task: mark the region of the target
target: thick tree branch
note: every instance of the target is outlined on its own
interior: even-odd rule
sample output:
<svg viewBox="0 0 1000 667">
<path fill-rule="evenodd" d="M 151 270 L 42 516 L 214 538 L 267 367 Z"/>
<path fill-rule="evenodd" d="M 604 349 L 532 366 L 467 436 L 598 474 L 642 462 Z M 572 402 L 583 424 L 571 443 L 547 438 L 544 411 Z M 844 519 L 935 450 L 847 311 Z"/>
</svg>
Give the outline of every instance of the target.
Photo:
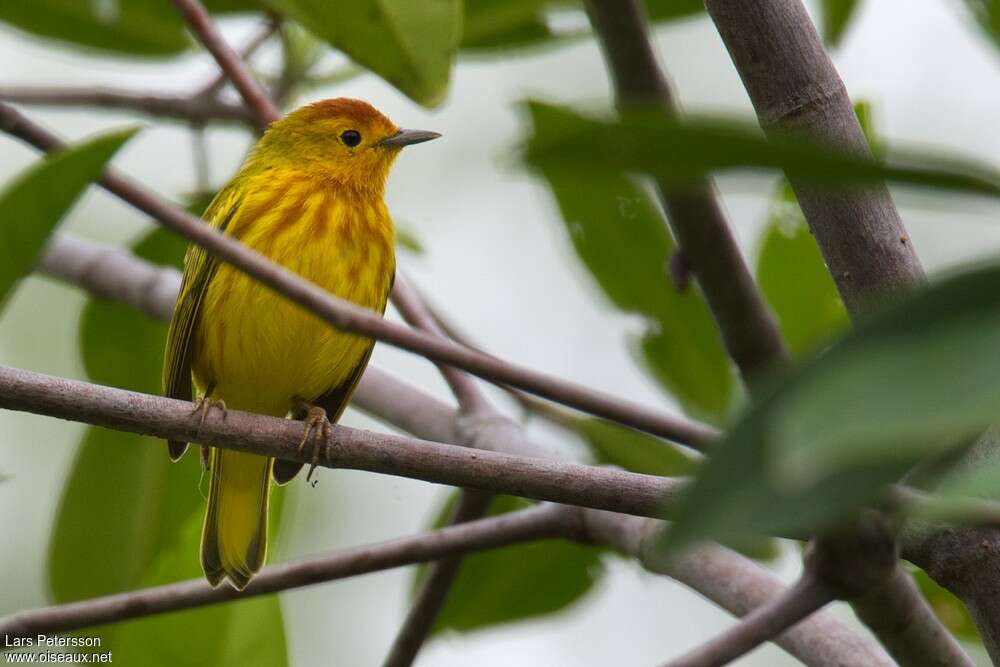
<svg viewBox="0 0 1000 667">
<path fill-rule="evenodd" d="M 0 88 L 0 100 L 24 104 L 61 107 L 78 106 L 139 112 L 150 116 L 184 121 L 193 124 L 199 125 L 214 121 L 237 122 L 253 126 L 256 122 L 254 114 L 242 106 L 206 97 L 166 96 L 137 93 L 107 88 L 88 88 L 84 89 L 28 87 L 22 88 Z"/>
<path fill-rule="evenodd" d="M 192 580 L 19 613 L 0 619 L 0 636 L 20 637 L 61 632 L 286 590 L 431 560 L 465 552 L 478 551 L 530 540 L 572 537 L 574 510 L 565 506 L 543 505 L 537 507 L 378 544 L 336 553 L 326 556 L 264 567 L 242 593 L 227 585 L 214 588 L 203 579 Z"/>
<path fill-rule="evenodd" d="M 794 584 L 768 603 L 758 607 L 742 618 L 740 622 L 704 644 L 669 662 L 667 667 L 715 667 L 727 664 L 756 648 L 761 644 L 776 637 L 835 599 L 815 578 L 807 573 Z"/>
<path fill-rule="evenodd" d="M 774 369 L 787 361 L 788 355 L 775 319 L 753 279 L 731 232 L 710 180 L 705 179 L 682 191 L 662 181 L 657 184 L 673 232 L 677 236 L 684 259 L 696 276 L 716 320 L 728 351 L 750 387 L 761 372 Z M 586 6 L 613 80 L 618 107 L 624 111 L 631 107 L 658 107 L 668 116 L 678 115 L 678 107 L 668 81 L 658 65 L 649 36 L 643 7 L 639 0 L 587 0 Z"/>
<path fill-rule="evenodd" d="M 704 446 L 718 435 L 712 427 L 680 417 L 676 417 L 523 367 L 514 365 L 448 340 L 389 322 L 376 313 L 334 296 L 230 237 L 220 233 L 184 211 L 109 168 L 100 182 L 109 191 L 155 219 L 165 226 L 310 311 L 340 330 L 367 336 L 423 355 L 433 360 L 456 366 L 492 381 L 515 386 L 585 411 L 691 446 Z M 0 129 L 45 151 L 58 150 L 63 143 L 46 130 L 34 124 L 10 106 L 0 103 Z"/>
<path fill-rule="evenodd" d="M 655 557 L 655 537 L 664 526 L 663 522 L 596 510 L 583 510 L 584 522 L 583 540 L 611 546 L 635 557 L 649 571 L 674 577 L 739 617 L 779 594 L 784 587 L 778 579 L 751 561 L 725 548 L 705 547 L 675 562 L 664 564 Z M 354 397 L 354 406 L 423 439 L 462 442 L 474 448 L 530 456 L 548 457 L 552 453 L 524 439 L 520 426 L 503 416 L 464 416 L 439 400 L 377 368 L 369 366 Z M 89 260 L 73 260 L 72 265 L 87 268 L 67 277 L 71 280 L 84 279 L 79 284 L 86 289 L 100 288 L 103 295 L 127 301 L 154 316 L 168 317 L 173 309 L 160 298 L 139 297 L 129 286 L 136 283 L 148 286 L 139 295 L 160 295 L 178 284 L 176 271 L 155 268 L 124 250 L 108 249 L 96 254 L 92 249 L 85 252 Z M 807 664 L 825 667 L 862 664 L 883 667 L 894 665 L 878 644 L 858 634 L 822 611 L 779 638 L 778 643 Z M 49 265 L 51 255 L 45 254 L 40 268 L 50 275 L 67 275 Z M 93 258 L 102 254 L 109 260 L 103 272 Z M 64 259 L 72 246 L 61 244 Z M 119 274 L 95 279 L 100 273 Z"/>
<path fill-rule="evenodd" d="M 870 148 L 856 117 L 849 96 L 800 0 L 763 0 L 753 3 L 735 3 L 722 0 L 706 0 L 706 6 L 735 64 L 765 132 L 788 130 L 854 155 L 871 158 Z M 884 295 L 922 283 L 924 274 L 885 183 L 873 183 L 843 188 L 805 182 L 793 177 L 788 178 L 848 310 L 855 318 Z M 820 539 L 815 546 L 825 564 L 820 581 L 843 597 L 853 600 L 858 615 L 881 628 L 904 628 L 909 618 L 920 617 L 936 630 L 926 635 L 933 648 L 919 654 L 899 650 L 901 642 L 889 641 L 885 643 L 904 666 L 935 665 L 938 655 L 950 655 L 961 665 L 968 661 L 929 611 L 922 597 L 908 595 L 912 582 L 907 583 L 894 564 L 898 553 L 892 535 L 883 540 L 879 530 L 869 530 L 877 521 L 862 522 L 832 539 Z M 896 606 L 903 601 L 915 606 L 907 608 Z"/>
<path fill-rule="evenodd" d="M 193 33 L 212 55 L 247 104 L 256 116 L 260 129 L 264 129 L 281 116 L 280 110 L 276 107 L 265 90 L 255 81 L 239 54 L 231 49 L 222 37 L 204 6 L 197 0 L 173 0 Z"/>
</svg>

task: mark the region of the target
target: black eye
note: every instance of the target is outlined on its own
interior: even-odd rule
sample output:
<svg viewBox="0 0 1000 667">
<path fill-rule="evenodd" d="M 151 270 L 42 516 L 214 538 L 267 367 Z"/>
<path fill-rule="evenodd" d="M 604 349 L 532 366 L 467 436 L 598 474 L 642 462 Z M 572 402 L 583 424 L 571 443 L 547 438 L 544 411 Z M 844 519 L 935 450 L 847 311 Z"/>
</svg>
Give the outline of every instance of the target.
<svg viewBox="0 0 1000 667">
<path fill-rule="evenodd" d="M 340 136 L 341 139 L 344 144 L 349 147 L 356 147 L 361 141 L 361 134 L 355 130 L 348 130 L 343 132 Z"/>
</svg>

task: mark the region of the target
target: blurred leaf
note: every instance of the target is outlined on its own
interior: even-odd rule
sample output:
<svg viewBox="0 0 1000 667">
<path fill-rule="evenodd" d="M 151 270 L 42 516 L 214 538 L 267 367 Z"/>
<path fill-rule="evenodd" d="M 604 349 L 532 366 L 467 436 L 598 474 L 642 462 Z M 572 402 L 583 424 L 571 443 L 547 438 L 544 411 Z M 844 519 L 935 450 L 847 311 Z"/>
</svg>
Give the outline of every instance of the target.
<svg viewBox="0 0 1000 667">
<path fill-rule="evenodd" d="M 684 476 L 693 473 L 697 466 L 697 461 L 674 446 L 659 439 L 605 420 L 592 418 L 572 417 L 563 425 L 577 433 L 589 447 L 595 458 L 595 463 L 615 465 L 633 472 L 662 476 Z"/>
<path fill-rule="evenodd" d="M 3 242 L 0 246 L 0 309 L 4 305 L 15 283 L 33 269 L 38 255 L 52 231 L 88 185 L 100 176 L 105 165 L 117 151 L 137 130 L 133 128 L 104 134 L 40 160 L 18 176 L 0 194 L 0 234 Z"/>
<path fill-rule="evenodd" d="M 993 41 L 994 45 L 1000 47 L 1000 0 L 965 0 L 965 4 L 988 37 Z"/>
<path fill-rule="evenodd" d="M 821 4 L 822 16 L 823 39 L 828 46 L 835 47 L 839 45 L 849 26 L 852 19 L 856 14 L 860 4 L 859 0 L 822 0 Z"/>
<path fill-rule="evenodd" d="M 92 48 L 146 56 L 162 56 L 180 53 L 190 45 L 180 18 L 172 4 L 158 0 L 121 0 L 108 2 L 81 0 L 8 0 L 0 3 L 0 19 L 21 29 L 38 35 Z"/>
<path fill-rule="evenodd" d="M 646 365 L 656 379 L 693 412 L 703 417 L 719 419 L 727 412 L 734 389 L 732 370 L 713 319 L 698 290 L 690 288 L 681 293 L 672 285 L 666 270 L 674 245 L 658 209 L 648 194 L 625 175 L 604 170 L 582 170 L 562 165 L 546 166 L 540 169 L 558 204 L 569 235 L 577 254 L 610 301 L 622 311 L 643 315 L 648 327 L 636 346 Z M 561 127 L 547 124 L 548 115 L 535 117 L 533 145 L 560 131 Z"/>
<path fill-rule="evenodd" d="M 181 53 L 194 43 L 187 36 L 183 21 L 172 3 L 161 0 L 6 0 L 0 3 L 0 20 L 37 35 L 84 47 L 139 56 L 169 56 Z M 214 13 L 260 10 L 262 5 L 255 0 L 206 0 L 205 6 Z"/>
<path fill-rule="evenodd" d="M 549 3 L 545 0 L 465 0 L 464 26 L 461 44 L 462 49 L 488 50 L 527 46 L 546 41 L 553 37 L 545 18 L 545 10 Z"/>
<path fill-rule="evenodd" d="M 650 20 L 656 22 L 673 20 L 683 18 L 704 12 L 704 0 L 645 0 L 648 15 Z"/>
<path fill-rule="evenodd" d="M 559 167 L 580 174 L 598 169 L 626 169 L 656 174 L 680 189 L 708 172 L 741 169 L 771 170 L 780 169 L 802 180 L 827 184 L 841 184 L 881 180 L 996 196 L 1000 194 L 1000 173 L 973 161 L 930 154 L 892 152 L 897 164 L 883 164 L 849 155 L 791 136 L 764 138 L 755 125 L 732 120 L 686 118 L 682 120 L 668 118 L 659 113 L 632 113 L 622 120 L 610 121 L 587 118 L 567 108 L 530 101 L 528 107 L 537 126 L 549 128 L 547 134 L 534 136 L 524 158 L 537 167 Z"/>
<path fill-rule="evenodd" d="M 937 616 L 949 631 L 956 635 L 960 640 L 980 643 L 981 639 L 980 635 L 965 606 L 956 596 L 946 589 L 940 586 L 923 570 L 913 568 L 913 575 L 920 590 Z"/>
<path fill-rule="evenodd" d="M 1000 411 L 1000 355 L 996 355 L 996 342 L 1000 337 L 1000 267 L 986 265 L 948 278 L 888 305 L 828 349 L 821 357 L 791 372 L 753 407 L 714 449 L 712 458 L 704 464 L 677 513 L 668 547 L 708 538 L 721 539 L 763 534 L 782 534 L 819 529 L 862 504 L 873 501 L 884 487 L 920 460 L 948 452 L 986 429 Z"/>
<path fill-rule="evenodd" d="M 757 262 L 757 279 L 763 293 L 777 316 L 783 335 L 793 353 L 798 356 L 813 352 L 834 335 L 846 329 L 849 322 L 844 307 L 814 238 L 810 232 L 790 186 L 784 179 L 779 186 L 772 201 Z"/>
<path fill-rule="evenodd" d="M 419 238 L 410 230 L 405 228 L 401 228 L 397 222 L 396 231 L 396 241 L 398 246 L 420 256 L 425 253 L 425 249 Z"/>
<path fill-rule="evenodd" d="M 580 545 L 561 540 L 546 540 L 510 546 L 470 555 L 463 559 L 459 574 L 449 593 L 446 604 L 437 620 L 434 631 L 450 630 L 465 632 L 490 626 L 542 616 L 563 610 L 579 600 L 588 592 L 601 575 L 600 548 Z M 508 496 L 498 496 L 493 502 L 488 515 L 493 516 L 530 507 L 530 501 Z M 434 529 L 448 525 L 459 492 L 454 492 L 449 497 L 434 523 Z M 426 576 L 426 566 L 416 569 L 413 586 L 414 592 Z"/>
<path fill-rule="evenodd" d="M 451 68 L 461 35 L 462 21 L 462 0 L 359 0 L 347 3 L 332 3 L 325 0 L 268 0 L 271 5 L 300 23 L 317 36 L 343 52 L 356 62 L 377 74 L 422 105 L 435 106 L 443 100 L 448 87 Z"/>
<path fill-rule="evenodd" d="M 177 464 L 170 464 L 163 441 L 92 427 L 86 431 L 62 497 L 51 537 L 48 565 L 49 584 L 55 601 L 64 602 L 188 578 L 200 578 L 199 545 L 206 487 L 198 456 L 190 454 Z M 85 631 L 89 636 L 99 632 L 104 644 L 122 663 L 152 665 L 244 665 L 253 650 L 268 657 L 264 664 L 286 665 L 284 633 L 277 598 L 268 598 L 183 612 Z M 89 380 L 158 394 L 166 326 L 121 303 L 91 299 L 81 317 L 81 350 Z M 181 267 L 186 241 L 159 227 L 137 244 L 135 253 L 151 262 Z M 272 490 L 271 540 L 277 538 L 283 496 L 279 488 Z"/>
</svg>

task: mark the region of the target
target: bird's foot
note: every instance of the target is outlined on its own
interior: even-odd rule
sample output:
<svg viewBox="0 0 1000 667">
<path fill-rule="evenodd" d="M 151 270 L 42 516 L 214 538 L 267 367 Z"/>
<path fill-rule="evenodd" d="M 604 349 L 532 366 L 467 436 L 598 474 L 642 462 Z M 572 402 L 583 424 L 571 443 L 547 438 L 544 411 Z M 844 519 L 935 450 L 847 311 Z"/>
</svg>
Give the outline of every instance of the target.
<svg viewBox="0 0 1000 667">
<path fill-rule="evenodd" d="M 333 432 L 332 425 L 328 418 L 325 410 L 319 406 L 309 405 L 304 420 L 306 428 L 297 450 L 301 454 L 307 447 L 311 447 L 310 469 L 307 474 L 307 483 L 311 480 L 312 474 L 321 459 L 328 462 L 332 460 L 331 454 L 333 446 Z"/>
<path fill-rule="evenodd" d="M 228 412 L 225 400 L 212 398 L 206 395 L 199 400 L 192 411 L 192 413 L 200 413 L 200 416 L 196 433 L 200 433 L 202 427 L 211 409 L 216 408 L 221 410 L 223 420 L 226 419 Z"/>
</svg>

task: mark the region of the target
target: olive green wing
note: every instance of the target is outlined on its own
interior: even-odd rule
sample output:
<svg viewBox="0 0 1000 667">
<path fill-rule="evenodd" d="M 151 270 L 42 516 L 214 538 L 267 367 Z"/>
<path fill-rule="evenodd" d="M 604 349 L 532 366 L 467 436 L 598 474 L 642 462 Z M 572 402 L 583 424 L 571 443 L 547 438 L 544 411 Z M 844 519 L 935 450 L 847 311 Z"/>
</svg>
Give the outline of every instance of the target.
<svg viewBox="0 0 1000 667">
<path fill-rule="evenodd" d="M 209 283 L 218 267 L 218 261 L 201 247 L 191 244 L 185 256 L 184 269 L 181 286 L 169 328 L 164 358 L 163 375 L 164 394 L 168 397 L 188 401 L 193 399 L 192 376 L 193 333 L 200 313 L 200 307 Z M 238 211 L 238 198 L 231 187 L 220 192 L 209 206 L 203 217 L 212 226 L 224 232 Z M 178 461 L 187 449 L 187 443 L 180 441 L 168 441 L 168 449 L 171 460 Z"/>
</svg>

